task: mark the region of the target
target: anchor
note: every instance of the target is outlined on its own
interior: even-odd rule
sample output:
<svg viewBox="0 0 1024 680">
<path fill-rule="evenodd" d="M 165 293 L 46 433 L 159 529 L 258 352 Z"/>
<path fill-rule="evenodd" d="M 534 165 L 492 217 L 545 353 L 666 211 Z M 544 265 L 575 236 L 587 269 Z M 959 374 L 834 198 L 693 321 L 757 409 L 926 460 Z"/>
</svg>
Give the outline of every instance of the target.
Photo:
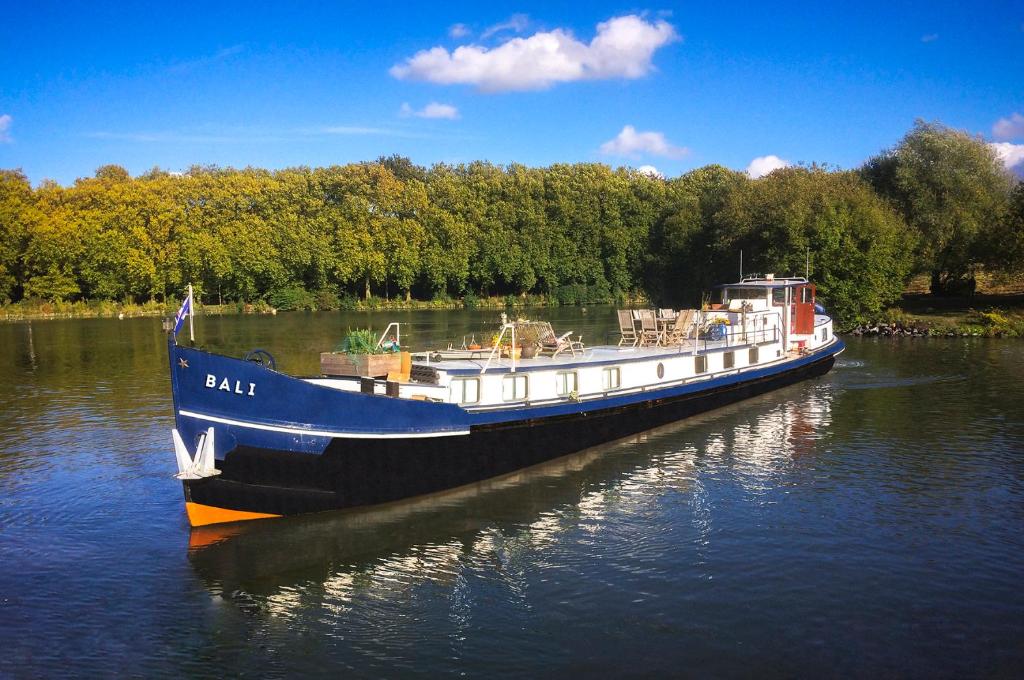
<svg viewBox="0 0 1024 680">
<path fill-rule="evenodd" d="M 176 459 L 179 472 L 174 476 L 178 479 L 183 480 L 199 479 L 216 475 L 222 472 L 214 467 L 214 427 L 209 427 L 206 432 L 200 435 L 194 459 L 189 453 L 177 429 L 172 429 L 172 437 L 174 444 Z"/>
</svg>

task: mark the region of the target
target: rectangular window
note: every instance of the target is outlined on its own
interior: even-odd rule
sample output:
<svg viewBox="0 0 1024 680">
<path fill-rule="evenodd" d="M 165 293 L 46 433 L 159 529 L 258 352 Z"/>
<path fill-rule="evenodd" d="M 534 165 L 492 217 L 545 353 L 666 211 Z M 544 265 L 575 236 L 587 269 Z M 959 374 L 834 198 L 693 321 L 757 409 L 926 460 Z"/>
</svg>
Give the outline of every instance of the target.
<svg viewBox="0 0 1024 680">
<path fill-rule="evenodd" d="M 503 377 L 502 389 L 504 401 L 521 401 L 526 399 L 528 391 L 528 375 L 510 374 Z"/>
<path fill-rule="evenodd" d="M 786 301 L 786 288 L 772 288 L 772 304 L 778 306 L 785 305 Z"/>
<path fill-rule="evenodd" d="M 748 363 L 752 365 L 758 363 L 759 359 L 759 347 L 754 347 L 749 349 Z"/>
<path fill-rule="evenodd" d="M 604 368 L 602 374 L 602 386 L 605 391 L 619 388 L 620 384 L 620 369 L 617 367 L 612 367 L 610 368 Z"/>
<path fill-rule="evenodd" d="M 730 351 L 723 354 L 723 369 L 730 369 L 734 367 L 734 360 L 735 360 L 733 351 Z"/>
<path fill-rule="evenodd" d="M 577 392 L 577 375 L 575 371 L 565 371 L 556 374 L 557 395 L 561 396 L 567 396 Z"/>
<path fill-rule="evenodd" d="M 694 367 L 695 374 L 701 374 L 706 372 L 707 368 L 707 359 L 706 355 L 700 355 L 695 357 L 695 369 Z"/>
<path fill-rule="evenodd" d="M 455 402 L 459 404 L 476 404 L 479 400 L 479 378 L 454 378 L 451 383 L 451 393 Z"/>
</svg>

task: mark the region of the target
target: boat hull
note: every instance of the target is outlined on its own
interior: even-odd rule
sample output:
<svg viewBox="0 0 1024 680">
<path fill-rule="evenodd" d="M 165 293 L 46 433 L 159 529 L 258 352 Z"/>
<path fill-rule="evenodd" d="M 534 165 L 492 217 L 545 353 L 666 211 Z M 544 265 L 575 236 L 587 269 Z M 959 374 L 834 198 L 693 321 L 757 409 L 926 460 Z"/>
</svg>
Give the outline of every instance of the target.
<svg viewBox="0 0 1024 680">
<path fill-rule="evenodd" d="M 283 516 L 379 504 L 454 488 L 504 474 L 686 418 L 827 373 L 843 345 L 783 369 L 723 383 L 712 381 L 704 388 L 610 406 L 536 418 L 475 424 L 463 436 L 367 438 L 333 437 L 320 453 L 239 444 L 215 462 L 220 475 L 183 481 L 190 521 L 194 526 L 261 517 Z"/>
</svg>

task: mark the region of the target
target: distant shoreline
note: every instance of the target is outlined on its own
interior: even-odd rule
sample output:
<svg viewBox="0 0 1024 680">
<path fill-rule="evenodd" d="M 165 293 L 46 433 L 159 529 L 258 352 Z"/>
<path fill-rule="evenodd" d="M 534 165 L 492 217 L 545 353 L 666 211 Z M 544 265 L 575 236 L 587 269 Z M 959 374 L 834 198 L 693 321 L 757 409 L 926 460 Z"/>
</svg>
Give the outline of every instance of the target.
<svg viewBox="0 0 1024 680">
<path fill-rule="evenodd" d="M 303 311 L 334 312 L 339 311 L 367 312 L 380 311 L 452 310 L 463 309 L 499 309 L 529 307 L 580 307 L 615 304 L 608 302 L 582 303 L 574 305 L 555 304 L 534 295 L 525 298 L 509 296 L 496 296 L 485 298 L 438 300 L 433 301 L 372 299 L 358 301 L 330 309 L 310 310 L 278 310 L 262 300 L 255 303 L 230 303 L 218 305 L 196 305 L 196 316 L 263 315 L 275 315 L 280 312 Z M 173 317 L 178 309 L 178 302 L 168 305 L 157 302 L 134 304 L 115 303 L 107 301 L 81 301 L 70 303 L 44 303 L 32 305 L 21 303 L 0 306 L 0 323 L 5 322 L 70 319 Z M 635 306 L 648 303 L 644 301 L 630 300 L 623 304 Z"/>
<path fill-rule="evenodd" d="M 888 309 L 875 319 L 840 328 L 840 334 L 869 337 L 967 337 L 1024 338 L 1024 294 L 981 294 L 964 298 L 935 298 L 929 295 L 907 293 L 898 305 Z M 0 307 L 0 323 L 68 319 L 174 317 L 178 302 L 170 305 L 154 302 L 139 304 L 79 301 L 72 303 L 17 303 Z M 540 296 L 516 297 L 496 297 L 428 301 L 377 299 L 352 301 L 338 308 L 319 310 L 324 312 L 345 311 L 357 312 L 478 309 L 535 308 L 563 306 L 601 306 L 615 303 L 599 302 L 570 305 L 553 304 Z M 312 310 L 277 310 L 264 301 L 253 303 L 235 303 L 197 306 L 197 316 L 260 315 L 275 315 L 279 312 Z M 621 305 L 636 307 L 651 304 L 643 300 L 628 300 Z"/>
</svg>

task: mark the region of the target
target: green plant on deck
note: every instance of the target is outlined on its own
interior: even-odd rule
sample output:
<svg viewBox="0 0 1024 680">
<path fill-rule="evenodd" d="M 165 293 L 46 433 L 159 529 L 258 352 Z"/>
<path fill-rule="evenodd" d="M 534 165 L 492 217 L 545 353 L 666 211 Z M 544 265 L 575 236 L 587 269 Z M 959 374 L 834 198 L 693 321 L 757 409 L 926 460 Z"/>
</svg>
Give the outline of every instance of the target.
<svg viewBox="0 0 1024 680">
<path fill-rule="evenodd" d="M 382 354 L 383 352 L 377 345 L 377 338 L 371 329 L 358 329 L 354 330 L 350 330 L 339 347 L 341 351 L 351 354 Z"/>
</svg>

